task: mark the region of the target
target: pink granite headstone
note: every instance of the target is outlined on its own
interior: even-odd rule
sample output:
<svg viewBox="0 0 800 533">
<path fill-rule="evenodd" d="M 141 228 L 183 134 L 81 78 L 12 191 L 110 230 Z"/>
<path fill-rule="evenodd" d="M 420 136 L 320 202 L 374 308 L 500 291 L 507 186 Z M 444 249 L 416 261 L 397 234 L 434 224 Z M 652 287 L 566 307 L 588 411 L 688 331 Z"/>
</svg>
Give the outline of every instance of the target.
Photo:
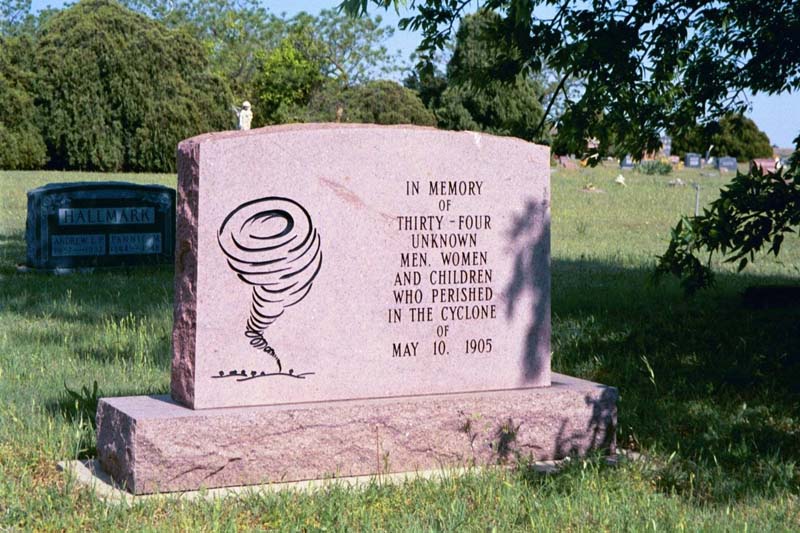
<svg viewBox="0 0 800 533">
<path fill-rule="evenodd" d="M 550 385 L 549 149 L 519 140 L 467 132 L 449 132 L 426 128 L 355 125 L 300 125 L 203 135 L 183 142 L 179 147 L 178 237 L 172 395 L 177 401 L 195 409 L 529 388 Z"/>
<path fill-rule="evenodd" d="M 544 460 L 615 449 L 617 389 L 550 372 L 549 149 L 516 139 L 403 126 L 305 125 L 203 135 L 179 144 L 179 183 L 177 211 L 175 322 L 173 340 L 172 396 L 102 398 L 97 411 L 97 448 L 99 464 L 119 484 L 135 494 L 504 463 L 520 458 Z"/>
</svg>

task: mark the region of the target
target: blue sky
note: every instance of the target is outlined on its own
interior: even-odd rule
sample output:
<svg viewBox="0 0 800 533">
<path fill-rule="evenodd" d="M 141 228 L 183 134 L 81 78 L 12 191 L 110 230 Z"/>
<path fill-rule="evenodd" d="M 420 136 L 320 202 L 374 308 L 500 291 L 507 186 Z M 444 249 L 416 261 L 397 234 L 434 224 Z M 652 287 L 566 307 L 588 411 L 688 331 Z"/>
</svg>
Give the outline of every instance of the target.
<svg viewBox="0 0 800 533">
<path fill-rule="evenodd" d="M 792 147 L 794 138 L 800 133 L 800 93 L 771 96 L 762 94 L 750 96 L 751 110 L 748 114 L 769 137 L 772 143 L 782 147 Z M 339 0 L 262 0 L 265 6 L 275 14 L 285 13 L 290 16 L 300 11 L 316 13 L 325 8 L 334 8 L 339 5 Z M 397 29 L 388 45 L 391 50 L 400 50 L 406 59 L 414 50 L 420 37 L 412 32 L 403 32 Z M 384 18 L 384 23 L 395 27 L 400 17 L 392 9 L 385 11 L 377 9 L 373 6 L 370 11 L 371 14 L 379 14 Z M 33 9 L 37 10 L 48 5 L 59 7 L 64 4 L 64 0 L 33 0 Z"/>
</svg>

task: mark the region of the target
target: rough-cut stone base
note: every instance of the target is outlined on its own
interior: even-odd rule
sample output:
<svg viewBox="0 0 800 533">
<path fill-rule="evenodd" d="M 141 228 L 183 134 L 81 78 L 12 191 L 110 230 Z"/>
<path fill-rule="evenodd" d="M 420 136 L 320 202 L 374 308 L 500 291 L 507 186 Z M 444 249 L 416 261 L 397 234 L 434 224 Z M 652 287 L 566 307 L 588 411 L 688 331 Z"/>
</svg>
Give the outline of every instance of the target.
<svg viewBox="0 0 800 533">
<path fill-rule="evenodd" d="M 134 494 L 196 489 L 421 470 L 512 461 L 519 457 L 548 460 L 599 449 L 614 453 L 617 389 L 554 373 L 552 387 L 520 390 L 224 409 L 192 410 L 179 405 L 165 396 L 102 398 L 98 408 L 98 458 L 105 471 Z"/>
</svg>

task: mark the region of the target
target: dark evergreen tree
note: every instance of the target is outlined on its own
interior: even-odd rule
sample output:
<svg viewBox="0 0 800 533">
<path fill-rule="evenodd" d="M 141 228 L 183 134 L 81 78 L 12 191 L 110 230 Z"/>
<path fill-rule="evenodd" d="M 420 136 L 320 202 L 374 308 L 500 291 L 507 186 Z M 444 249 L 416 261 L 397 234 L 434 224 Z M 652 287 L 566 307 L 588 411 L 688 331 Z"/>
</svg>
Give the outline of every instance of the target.
<svg viewBox="0 0 800 533">
<path fill-rule="evenodd" d="M 10 37 L 0 37 L 0 169 L 32 169 L 39 168 L 46 162 L 46 151 L 44 142 L 35 122 L 36 113 L 31 92 L 33 75 L 30 69 L 30 58 L 31 40 L 28 36 Z"/>
<path fill-rule="evenodd" d="M 415 92 L 426 107 L 430 109 L 440 108 L 442 95 L 447 88 L 447 79 L 445 74 L 435 67 L 428 70 L 413 70 L 403 81 L 403 85 L 407 88 Z"/>
<path fill-rule="evenodd" d="M 542 141 L 548 137 L 540 128 L 544 112 L 539 100 L 543 92 L 541 85 L 526 74 L 516 71 L 516 50 L 502 39 L 502 21 L 499 15 L 490 11 L 482 11 L 464 18 L 458 31 L 453 55 L 447 67 L 447 87 L 438 99 L 438 104 L 435 110 L 440 127 L 448 129 L 485 131 L 501 135 L 509 135 L 529 140 Z"/>
<path fill-rule="evenodd" d="M 183 139 L 203 132 L 230 128 L 233 124 L 230 90 L 222 79 L 209 73 L 206 55 L 200 43 L 186 31 L 168 29 L 160 23 L 126 9 L 113 0 L 85 0 L 53 16 L 41 26 L 35 60 L 37 105 L 41 128 L 48 150 L 51 167 L 107 171 L 173 171 L 175 167 L 175 146 Z"/>
</svg>

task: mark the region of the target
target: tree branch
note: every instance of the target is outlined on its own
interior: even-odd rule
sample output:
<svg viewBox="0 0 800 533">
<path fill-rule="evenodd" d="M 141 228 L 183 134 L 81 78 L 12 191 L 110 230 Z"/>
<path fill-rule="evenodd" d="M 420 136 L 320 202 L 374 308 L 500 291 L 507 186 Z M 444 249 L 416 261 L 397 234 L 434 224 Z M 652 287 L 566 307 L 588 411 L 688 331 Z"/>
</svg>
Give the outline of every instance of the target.
<svg viewBox="0 0 800 533">
<path fill-rule="evenodd" d="M 539 123 L 534 130 L 536 135 L 541 135 L 548 116 L 558 96 L 559 91 L 563 90 L 565 84 L 567 80 L 572 74 L 571 72 L 567 72 L 561 79 L 557 87 L 553 92 L 547 107 Z"/>
</svg>

